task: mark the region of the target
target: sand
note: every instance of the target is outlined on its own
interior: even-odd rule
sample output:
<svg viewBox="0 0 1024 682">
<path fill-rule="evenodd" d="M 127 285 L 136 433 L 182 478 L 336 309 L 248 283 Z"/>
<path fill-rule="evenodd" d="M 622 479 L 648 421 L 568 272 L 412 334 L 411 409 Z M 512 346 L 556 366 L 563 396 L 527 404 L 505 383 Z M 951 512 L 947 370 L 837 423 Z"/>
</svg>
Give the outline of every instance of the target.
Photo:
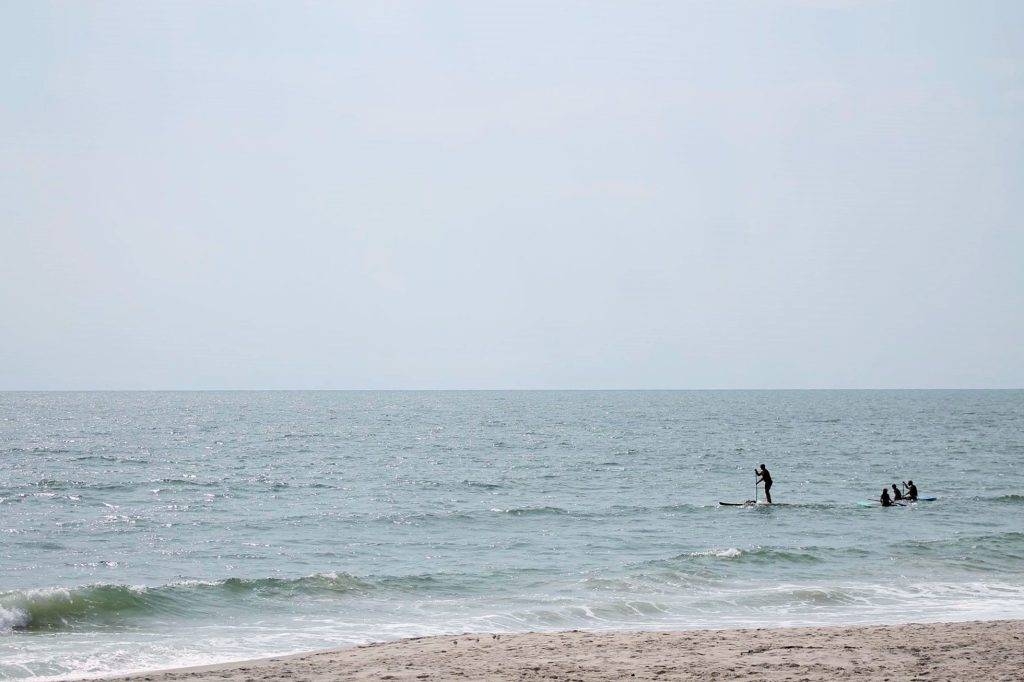
<svg viewBox="0 0 1024 682">
<path fill-rule="evenodd" d="M 284 657 L 110 678 L 159 682 L 207 680 L 242 682 L 266 680 L 563 680 L 791 680 L 1024 680 L 1024 620 L 899 625 L 670 632 L 583 632 L 460 635 L 421 638 Z"/>
</svg>

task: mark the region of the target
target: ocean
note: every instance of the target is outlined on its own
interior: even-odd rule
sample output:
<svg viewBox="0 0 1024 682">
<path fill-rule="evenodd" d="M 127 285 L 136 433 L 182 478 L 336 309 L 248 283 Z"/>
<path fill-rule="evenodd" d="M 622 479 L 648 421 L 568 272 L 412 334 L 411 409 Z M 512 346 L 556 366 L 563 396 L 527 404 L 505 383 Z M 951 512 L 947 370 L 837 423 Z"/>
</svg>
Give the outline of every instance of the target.
<svg viewBox="0 0 1024 682">
<path fill-rule="evenodd" d="M 0 393 L 0 679 L 78 677 L 234 660 L 427 634 L 577 629 L 668 629 L 1024 618 L 1024 391 L 251 392 Z M 910 479 L 937 501 L 889 509 L 860 505 L 878 497 L 882 487 Z M 773 506 L 723 507 L 717 503 L 754 497 L 754 466 L 764 462 L 774 476 Z"/>
</svg>

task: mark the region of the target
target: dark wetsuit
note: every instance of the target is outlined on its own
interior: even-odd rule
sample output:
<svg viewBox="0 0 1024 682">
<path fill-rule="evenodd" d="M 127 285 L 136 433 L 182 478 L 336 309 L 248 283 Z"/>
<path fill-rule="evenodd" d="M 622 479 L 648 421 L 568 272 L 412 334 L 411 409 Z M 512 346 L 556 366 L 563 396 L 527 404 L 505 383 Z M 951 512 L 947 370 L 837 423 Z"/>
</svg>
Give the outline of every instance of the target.
<svg viewBox="0 0 1024 682">
<path fill-rule="evenodd" d="M 893 500 L 898 501 L 902 500 L 903 496 L 899 489 L 895 485 L 892 487 L 893 493 Z"/>
<path fill-rule="evenodd" d="M 916 501 L 918 498 L 918 493 L 916 485 L 911 484 L 908 489 L 907 498 L 912 501 Z"/>
<path fill-rule="evenodd" d="M 884 507 L 892 506 L 893 503 L 888 494 L 888 489 L 883 490 L 880 500 L 881 505 Z"/>
<path fill-rule="evenodd" d="M 772 484 L 772 479 L 770 473 L 765 467 L 756 472 L 764 484 L 765 496 L 768 503 L 772 502 L 770 491 Z"/>
</svg>

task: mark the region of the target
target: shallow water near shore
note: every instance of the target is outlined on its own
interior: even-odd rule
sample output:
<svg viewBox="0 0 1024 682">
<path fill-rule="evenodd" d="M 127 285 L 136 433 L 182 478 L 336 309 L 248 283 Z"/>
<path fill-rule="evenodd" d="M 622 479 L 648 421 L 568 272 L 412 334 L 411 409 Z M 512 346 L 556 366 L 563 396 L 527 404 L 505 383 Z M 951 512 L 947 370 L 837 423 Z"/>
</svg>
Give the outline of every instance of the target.
<svg viewBox="0 0 1024 682">
<path fill-rule="evenodd" d="M 0 393 L 0 677 L 76 676 L 207 663 L 411 636 L 454 632 L 586 629 L 659 629 L 1024 618 L 1024 391 L 735 391 L 731 392 L 408 392 Z M 935 501 L 896 509 L 864 508 L 858 502 L 877 497 L 882 486 L 911 478 Z M 773 507 L 723 508 L 717 503 L 754 497 L 754 464 L 766 462 L 775 479 Z"/>
</svg>

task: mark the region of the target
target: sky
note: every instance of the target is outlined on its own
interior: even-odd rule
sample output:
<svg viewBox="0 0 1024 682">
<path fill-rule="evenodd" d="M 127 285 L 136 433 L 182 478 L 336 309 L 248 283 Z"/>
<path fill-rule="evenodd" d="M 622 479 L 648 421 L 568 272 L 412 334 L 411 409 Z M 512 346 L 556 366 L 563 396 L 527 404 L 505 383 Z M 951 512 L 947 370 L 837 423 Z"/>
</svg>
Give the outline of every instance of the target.
<svg viewBox="0 0 1024 682">
<path fill-rule="evenodd" d="M 581 2 L 57 2 L 3 0 L 0 11 L 0 389 L 1021 388 L 1024 381 L 1024 5 L 1018 1 L 761 0 Z"/>
</svg>

